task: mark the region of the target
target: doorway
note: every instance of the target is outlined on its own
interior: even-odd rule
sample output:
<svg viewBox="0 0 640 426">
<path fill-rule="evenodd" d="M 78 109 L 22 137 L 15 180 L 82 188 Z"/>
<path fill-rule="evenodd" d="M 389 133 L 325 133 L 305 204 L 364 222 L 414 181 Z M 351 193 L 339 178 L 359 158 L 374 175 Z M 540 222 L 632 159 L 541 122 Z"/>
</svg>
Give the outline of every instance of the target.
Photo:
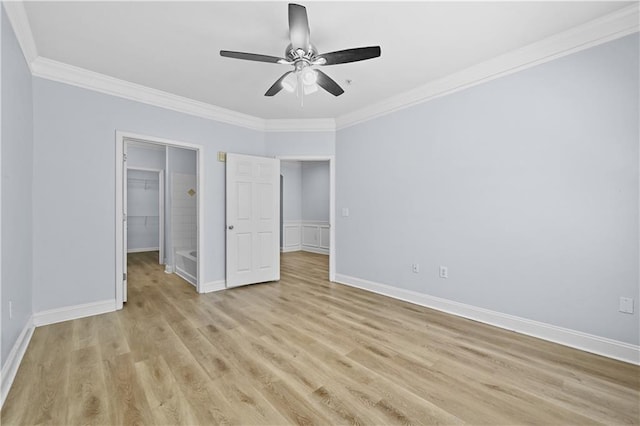
<svg viewBox="0 0 640 426">
<path fill-rule="evenodd" d="M 197 262 L 198 254 L 204 251 L 203 226 L 203 204 L 200 199 L 204 181 L 202 147 L 198 145 L 153 137 L 122 132 L 116 132 L 116 278 L 115 282 L 116 308 L 121 310 L 127 299 L 127 253 L 130 248 L 128 228 L 134 227 L 141 232 L 140 224 L 146 224 L 144 231 L 149 231 L 149 224 L 156 221 L 154 212 L 141 210 L 139 205 L 132 205 L 135 211 L 129 212 L 128 176 L 131 171 L 137 180 L 135 184 L 148 189 L 155 185 L 150 175 L 142 176 L 139 172 L 150 172 L 154 170 L 158 177 L 158 187 L 162 176 L 163 196 L 163 206 L 158 199 L 157 219 L 160 223 L 160 215 L 164 225 L 161 230 L 158 222 L 158 237 L 164 236 L 163 244 L 158 240 L 159 262 L 165 264 L 165 272 L 177 274 L 195 287 L 197 292 L 201 292 L 202 262 Z M 135 244 L 152 244 L 150 239 Z M 141 249 L 154 248 L 150 245 Z"/>
<path fill-rule="evenodd" d="M 159 169 L 136 167 L 127 167 L 127 204 L 128 208 L 127 245 L 127 253 L 158 251 L 158 263 L 165 264 L 165 223 L 164 219 L 165 211 L 165 192 L 164 169 Z"/>
<path fill-rule="evenodd" d="M 329 255 L 329 281 L 335 281 L 335 172 L 333 156 L 280 156 L 281 164 L 282 186 L 281 190 L 282 214 L 280 223 L 281 229 L 281 249 L 283 253 L 294 251 L 305 251 Z"/>
</svg>

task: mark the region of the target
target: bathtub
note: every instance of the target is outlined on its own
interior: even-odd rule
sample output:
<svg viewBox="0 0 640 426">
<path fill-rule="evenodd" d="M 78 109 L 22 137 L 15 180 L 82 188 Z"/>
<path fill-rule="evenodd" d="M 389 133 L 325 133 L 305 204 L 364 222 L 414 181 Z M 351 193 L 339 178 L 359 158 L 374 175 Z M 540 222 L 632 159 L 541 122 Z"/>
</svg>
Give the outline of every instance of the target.
<svg viewBox="0 0 640 426">
<path fill-rule="evenodd" d="M 176 250 L 175 257 L 175 273 L 196 287 L 197 281 L 197 251 L 192 249 Z"/>
</svg>

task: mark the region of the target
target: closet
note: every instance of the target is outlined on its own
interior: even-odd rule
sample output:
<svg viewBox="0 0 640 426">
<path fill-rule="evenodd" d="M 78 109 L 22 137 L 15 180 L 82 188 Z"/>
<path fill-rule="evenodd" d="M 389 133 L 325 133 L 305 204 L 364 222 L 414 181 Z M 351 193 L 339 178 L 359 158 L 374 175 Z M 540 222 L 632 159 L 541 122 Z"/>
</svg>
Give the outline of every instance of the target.
<svg viewBox="0 0 640 426">
<path fill-rule="evenodd" d="M 158 251 L 160 247 L 160 176 L 158 172 L 142 170 L 129 169 L 127 177 L 128 231 L 127 237 L 128 241 L 128 252 Z"/>
</svg>

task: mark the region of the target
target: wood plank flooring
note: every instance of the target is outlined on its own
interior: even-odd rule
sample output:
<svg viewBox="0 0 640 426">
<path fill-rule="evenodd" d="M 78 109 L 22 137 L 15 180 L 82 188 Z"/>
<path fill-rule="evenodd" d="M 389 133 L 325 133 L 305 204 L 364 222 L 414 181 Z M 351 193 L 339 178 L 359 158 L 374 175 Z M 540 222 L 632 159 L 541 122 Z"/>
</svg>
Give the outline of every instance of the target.
<svg viewBox="0 0 640 426">
<path fill-rule="evenodd" d="M 211 424 L 279 425 L 286 424 L 352 424 L 375 425 L 400 424 L 640 424 L 640 368 L 467 320 L 327 281 L 327 256 L 296 252 L 282 255 L 282 280 L 278 283 L 261 284 L 201 295 L 177 276 L 165 274 L 154 252 L 129 255 L 129 301 L 122 311 L 37 328 L 0 416 L 2 425 L 146 424 L 150 425 Z"/>
</svg>

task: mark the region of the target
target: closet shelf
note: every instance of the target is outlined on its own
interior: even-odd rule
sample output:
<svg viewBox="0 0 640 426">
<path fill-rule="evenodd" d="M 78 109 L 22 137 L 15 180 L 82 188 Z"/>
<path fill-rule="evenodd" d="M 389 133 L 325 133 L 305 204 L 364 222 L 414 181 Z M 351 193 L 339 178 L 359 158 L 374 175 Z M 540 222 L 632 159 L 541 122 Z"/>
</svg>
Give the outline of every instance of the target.
<svg viewBox="0 0 640 426">
<path fill-rule="evenodd" d="M 127 180 L 128 184 L 137 184 L 144 185 L 144 189 L 146 190 L 150 188 L 151 187 L 159 187 L 159 180 L 150 179 L 132 178 L 128 178 Z"/>
</svg>

